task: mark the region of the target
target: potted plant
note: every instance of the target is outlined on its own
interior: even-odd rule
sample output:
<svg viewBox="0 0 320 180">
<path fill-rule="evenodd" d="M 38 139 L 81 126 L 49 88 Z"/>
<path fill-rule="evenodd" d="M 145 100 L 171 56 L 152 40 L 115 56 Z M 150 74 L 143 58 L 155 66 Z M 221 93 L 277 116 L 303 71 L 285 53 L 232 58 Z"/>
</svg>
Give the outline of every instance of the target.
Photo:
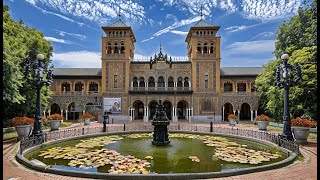
<svg viewBox="0 0 320 180">
<path fill-rule="evenodd" d="M 21 117 L 16 117 L 13 119 L 13 123 L 15 127 L 16 131 L 18 135 L 18 138 L 21 139 L 30 135 L 32 128 L 32 126 L 34 122 L 34 118 L 29 118 L 25 116 Z"/>
<path fill-rule="evenodd" d="M 51 131 L 55 130 L 59 130 L 59 128 L 64 117 L 61 115 L 56 113 L 54 114 L 53 114 L 49 116 L 48 115 L 48 119 L 50 123 Z"/>
<path fill-rule="evenodd" d="M 256 121 L 258 125 L 260 131 L 261 130 L 267 130 L 267 125 L 269 124 L 270 118 L 267 116 L 263 114 L 261 115 L 256 117 Z"/>
<path fill-rule="evenodd" d="M 306 119 L 296 118 L 291 120 L 292 131 L 294 138 L 297 142 L 302 143 L 307 142 L 307 138 L 308 138 L 310 132 L 310 128 L 313 126 L 316 126 L 316 122 L 312 122 Z"/>
<path fill-rule="evenodd" d="M 87 112 L 83 114 L 82 117 L 84 120 L 84 125 L 89 125 L 90 123 L 90 119 L 93 119 L 95 117 L 93 115 L 88 112 Z"/>
<path fill-rule="evenodd" d="M 228 117 L 230 127 L 231 126 L 235 126 L 235 125 L 237 121 L 237 116 L 233 114 L 229 114 Z"/>
</svg>

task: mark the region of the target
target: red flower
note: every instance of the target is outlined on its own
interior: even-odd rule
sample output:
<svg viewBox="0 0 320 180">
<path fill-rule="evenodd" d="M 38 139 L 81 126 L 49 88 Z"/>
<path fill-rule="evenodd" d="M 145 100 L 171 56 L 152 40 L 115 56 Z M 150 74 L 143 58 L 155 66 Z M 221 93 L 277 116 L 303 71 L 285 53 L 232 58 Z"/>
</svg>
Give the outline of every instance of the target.
<svg viewBox="0 0 320 180">
<path fill-rule="evenodd" d="M 21 117 L 15 117 L 13 120 L 13 122 L 14 126 L 25 125 L 33 124 L 34 122 L 34 118 L 29 118 L 25 116 Z"/>
<path fill-rule="evenodd" d="M 308 119 L 302 119 L 298 118 L 296 119 L 292 119 L 291 122 L 291 126 L 304 127 L 310 127 L 314 125 L 314 123 L 307 120 Z M 315 124 L 316 126 L 316 123 Z"/>
<path fill-rule="evenodd" d="M 256 121 L 268 121 L 271 119 L 269 117 L 263 114 L 261 115 L 256 117 Z"/>
<path fill-rule="evenodd" d="M 61 115 L 56 113 L 54 114 L 53 114 L 49 116 L 48 115 L 48 120 L 63 120 L 64 117 Z"/>
<path fill-rule="evenodd" d="M 231 119 L 233 119 L 237 120 L 237 116 L 233 114 L 229 114 L 228 116 L 228 120 Z"/>
<path fill-rule="evenodd" d="M 88 112 L 86 112 L 86 113 L 82 115 L 82 117 L 83 119 L 88 118 L 93 119 L 95 117 L 93 115 Z"/>
</svg>

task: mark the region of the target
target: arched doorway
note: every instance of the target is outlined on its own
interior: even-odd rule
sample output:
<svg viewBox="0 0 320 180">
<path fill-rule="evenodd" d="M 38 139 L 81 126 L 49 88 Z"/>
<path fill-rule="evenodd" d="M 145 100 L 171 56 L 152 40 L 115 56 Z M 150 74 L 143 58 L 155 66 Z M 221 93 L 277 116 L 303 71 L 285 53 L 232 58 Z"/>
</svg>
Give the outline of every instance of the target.
<svg viewBox="0 0 320 180">
<path fill-rule="evenodd" d="M 247 103 L 243 103 L 241 106 L 240 115 L 240 119 L 243 120 L 250 120 L 251 116 L 250 111 L 250 105 Z"/>
<path fill-rule="evenodd" d="M 144 105 L 142 101 L 138 100 L 139 101 L 135 101 L 133 104 L 134 110 L 135 108 L 134 115 L 134 120 L 139 119 L 143 119 L 144 113 Z"/>
<path fill-rule="evenodd" d="M 177 105 L 177 113 L 178 119 L 186 119 L 186 114 L 187 116 L 186 108 L 187 110 L 188 105 L 186 101 L 179 101 Z"/>
<path fill-rule="evenodd" d="M 169 101 L 164 101 L 163 103 L 166 113 L 167 116 L 169 120 L 172 120 L 172 103 Z"/>
<path fill-rule="evenodd" d="M 155 114 L 156 110 L 156 106 L 158 105 L 158 102 L 154 100 L 155 101 L 151 101 L 149 104 L 149 112 L 150 110 L 149 115 L 149 120 L 151 120 Z"/>
<path fill-rule="evenodd" d="M 57 104 L 55 103 L 51 105 L 51 109 L 50 114 L 56 114 L 54 113 L 60 114 L 61 112 L 60 106 Z"/>
<path fill-rule="evenodd" d="M 77 112 L 75 106 L 76 108 L 75 102 L 73 102 L 69 104 L 68 107 L 68 120 L 74 119 L 73 120 L 79 119 L 79 112 Z"/>
<path fill-rule="evenodd" d="M 233 107 L 231 103 L 228 102 L 224 104 L 225 109 L 224 112 L 224 119 L 226 120 L 229 114 L 233 114 Z"/>
</svg>

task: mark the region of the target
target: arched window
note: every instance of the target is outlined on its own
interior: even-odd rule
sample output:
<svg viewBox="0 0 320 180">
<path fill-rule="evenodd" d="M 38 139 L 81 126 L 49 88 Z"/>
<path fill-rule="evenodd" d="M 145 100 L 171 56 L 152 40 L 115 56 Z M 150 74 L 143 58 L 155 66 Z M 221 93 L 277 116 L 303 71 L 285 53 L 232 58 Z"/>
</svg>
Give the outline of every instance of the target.
<svg viewBox="0 0 320 180">
<path fill-rule="evenodd" d="M 240 92 L 245 92 L 246 90 L 246 83 L 237 83 L 237 91 Z"/>
<path fill-rule="evenodd" d="M 232 92 L 233 90 L 233 84 L 229 82 L 225 83 L 224 84 L 224 92 Z"/>
<path fill-rule="evenodd" d="M 203 53 L 208 53 L 208 43 L 206 42 L 205 41 L 203 49 Z"/>
<path fill-rule="evenodd" d="M 98 91 L 98 84 L 95 82 L 91 82 L 89 85 L 89 91 Z"/>
<path fill-rule="evenodd" d="M 255 82 L 253 80 L 251 83 L 251 92 L 255 92 L 256 91 Z"/>
<path fill-rule="evenodd" d="M 145 84 L 144 77 L 140 77 L 139 87 L 145 87 Z"/>
<path fill-rule="evenodd" d="M 70 84 L 67 82 L 63 82 L 61 85 L 61 91 L 70 91 Z"/>
<path fill-rule="evenodd" d="M 120 50 L 121 54 L 124 54 L 125 53 L 125 49 L 124 44 L 125 43 L 121 42 Z"/>
<path fill-rule="evenodd" d="M 182 77 L 180 77 L 178 78 L 177 87 L 182 87 L 183 83 L 182 82 Z"/>
<path fill-rule="evenodd" d="M 158 79 L 158 87 L 165 87 L 165 84 L 164 79 L 161 75 Z"/>
<path fill-rule="evenodd" d="M 149 77 L 148 86 L 149 87 L 155 87 L 154 77 L 153 79 L 153 77 Z"/>
<path fill-rule="evenodd" d="M 116 41 L 114 44 L 114 54 L 119 54 L 119 50 L 118 43 Z"/>
<path fill-rule="evenodd" d="M 137 77 L 134 77 L 133 80 L 133 87 L 138 87 Z"/>
<path fill-rule="evenodd" d="M 214 54 L 214 49 L 215 43 L 213 42 L 211 42 L 210 47 L 210 54 Z"/>
<path fill-rule="evenodd" d="M 188 77 L 185 77 L 184 83 L 184 87 L 189 87 L 189 84 Z"/>
<path fill-rule="evenodd" d="M 82 91 L 83 87 L 83 86 L 82 82 L 77 82 L 75 85 L 75 91 Z"/>
<path fill-rule="evenodd" d="M 202 51 L 201 48 L 202 50 L 201 46 L 201 42 L 198 42 L 197 47 L 197 53 L 200 54 L 202 53 Z"/>
<path fill-rule="evenodd" d="M 173 77 L 169 77 L 168 80 L 168 87 L 174 87 L 174 84 Z"/>
<path fill-rule="evenodd" d="M 111 54 L 111 51 L 112 47 L 111 42 L 108 42 L 107 45 L 107 54 Z"/>
</svg>

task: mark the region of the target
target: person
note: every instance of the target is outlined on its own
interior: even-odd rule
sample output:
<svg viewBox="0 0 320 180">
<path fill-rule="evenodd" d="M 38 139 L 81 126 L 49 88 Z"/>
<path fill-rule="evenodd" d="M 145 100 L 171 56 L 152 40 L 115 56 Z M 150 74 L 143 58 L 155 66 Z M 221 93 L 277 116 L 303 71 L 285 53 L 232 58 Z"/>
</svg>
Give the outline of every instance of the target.
<svg viewBox="0 0 320 180">
<path fill-rule="evenodd" d="M 119 103 L 118 102 L 114 102 L 113 106 L 111 107 L 110 111 L 120 111 Z"/>
</svg>

